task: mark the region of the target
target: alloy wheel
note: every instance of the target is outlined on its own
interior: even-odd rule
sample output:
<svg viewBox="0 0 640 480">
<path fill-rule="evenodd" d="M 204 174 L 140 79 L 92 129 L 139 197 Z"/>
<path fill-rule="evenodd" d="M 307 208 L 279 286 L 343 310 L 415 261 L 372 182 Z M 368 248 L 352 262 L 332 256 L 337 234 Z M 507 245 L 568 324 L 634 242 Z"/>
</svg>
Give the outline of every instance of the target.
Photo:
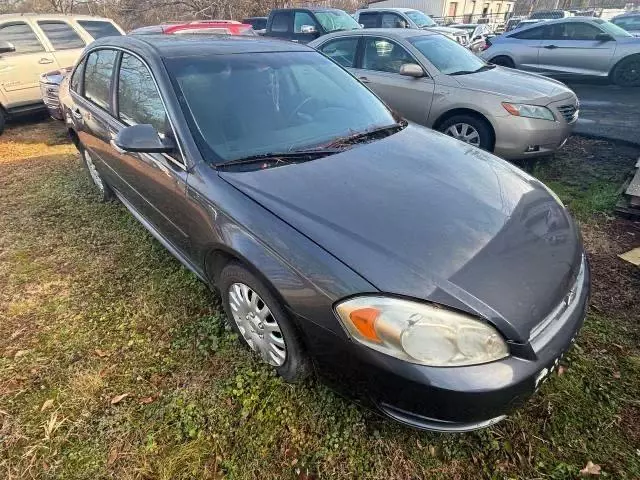
<svg viewBox="0 0 640 480">
<path fill-rule="evenodd" d="M 284 337 L 276 320 L 268 307 L 256 292 L 244 283 L 233 283 L 229 288 L 229 303 L 234 321 L 243 337 L 252 350 L 259 354 L 262 359 L 270 365 L 278 367 L 283 365 L 286 359 L 287 353 Z"/>
<path fill-rule="evenodd" d="M 472 145 L 478 147 L 480 146 L 480 136 L 477 130 L 472 126 L 466 123 L 459 123 L 452 125 L 444 131 L 445 134 L 464 142 Z"/>
<path fill-rule="evenodd" d="M 627 85 L 637 85 L 640 81 L 640 58 L 629 61 L 622 70 L 619 75 L 619 79 Z"/>
<path fill-rule="evenodd" d="M 105 188 L 104 189 L 104 184 L 101 178 L 89 153 L 85 149 L 84 154 L 84 158 L 91 177 L 94 183 L 98 188 L 100 192 L 104 192 Z"/>
</svg>

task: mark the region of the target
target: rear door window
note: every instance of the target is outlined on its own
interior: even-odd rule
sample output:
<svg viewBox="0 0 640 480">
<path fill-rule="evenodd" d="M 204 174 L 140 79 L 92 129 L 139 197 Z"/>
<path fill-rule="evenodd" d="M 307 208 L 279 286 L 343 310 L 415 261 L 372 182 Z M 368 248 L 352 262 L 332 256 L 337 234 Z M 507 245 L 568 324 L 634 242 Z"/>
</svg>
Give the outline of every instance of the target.
<svg viewBox="0 0 640 480">
<path fill-rule="evenodd" d="M 85 47 L 85 43 L 75 30 L 67 23 L 63 21 L 37 21 L 38 25 L 50 42 L 55 50 L 77 49 Z"/>
<path fill-rule="evenodd" d="M 587 23 L 579 22 L 569 22 L 565 23 L 561 23 L 548 26 L 549 32 L 548 38 L 555 40 L 589 40 L 591 41 L 596 40 L 596 36 L 603 33 L 600 29 Z"/>
<path fill-rule="evenodd" d="M 359 16 L 359 23 L 365 28 L 375 28 L 378 26 L 378 22 L 379 14 L 375 12 L 362 12 Z"/>
<path fill-rule="evenodd" d="M 540 26 L 542 27 L 537 27 L 529 29 L 524 30 L 520 32 L 510 35 L 510 37 L 523 40 L 539 40 L 545 38 L 544 32 L 546 27 Z"/>
<path fill-rule="evenodd" d="M 85 59 L 81 62 L 80 62 L 74 71 L 70 80 L 70 90 L 80 94 L 81 81 L 84 71 L 85 64 L 87 59 Z"/>
<path fill-rule="evenodd" d="M 88 55 L 84 71 L 84 97 L 103 109 L 109 111 L 110 102 L 111 80 L 117 52 L 113 50 L 104 49 L 93 51 Z"/>
<path fill-rule="evenodd" d="M 24 22 L 14 22 L 6 24 L 0 24 L 0 39 L 11 43 L 15 47 L 15 51 L 4 55 L 13 55 L 40 52 L 44 51 L 44 48 L 37 36 L 30 26 Z"/>
<path fill-rule="evenodd" d="M 277 32 L 282 33 L 291 31 L 290 25 L 291 15 L 287 12 L 282 12 L 280 13 L 275 13 L 272 20 L 271 29 L 273 32 Z"/>
<path fill-rule="evenodd" d="M 110 22 L 105 21 L 85 20 L 78 20 L 78 24 L 83 28 L 95 39 L 97 39 L 108 36 L 120 36 L 123 34 Z"/>
<path fill-rule="evenodd" d="M 328 42 L 319 49 L 327 56 L 344 67 L 349 68 L 355 67 L 355 60 L 359 37 L 352 37 L 348 38 L 342 38 Z"/>
</svg>

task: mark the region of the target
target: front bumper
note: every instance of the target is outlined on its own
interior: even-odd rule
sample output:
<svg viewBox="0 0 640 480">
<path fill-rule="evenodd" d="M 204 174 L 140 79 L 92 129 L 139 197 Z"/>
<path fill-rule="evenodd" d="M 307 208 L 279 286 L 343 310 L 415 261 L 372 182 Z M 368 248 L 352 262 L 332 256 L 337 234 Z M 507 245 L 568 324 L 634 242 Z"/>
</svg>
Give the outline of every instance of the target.
<svg viewBox="0 0 640 480">
<path fill-rule="evenodd" d="M 493 153 L 503 158 L 512 160 L 536 157 L 552 154 L 562 146 L 573 131 L 576 121 L 569 123 L 562 119 L 554 121 L 526 118 L 509 115 L 504 117 L 495 117 L 496 142 Z M 531 146 L 537 147 L 535 151 L 526 151 Z"/>
<path fill-rule="evenodd" d="M 491 425 L 503 419 L 507 413 L 530 397 L 557 365 L 559 359 L 571 346 L 585 318 L 589 295 L 590 275 L 586 259 L 578 287 L 572 305 L 551 321 L 542 323 L 544 327 L 525 344 L 511 344 L 511 356 L 501 360 L 481 365 L 443 368 L 430 367 L 408 363 L 352 342 L 336 339 L 336 335 L 318 327 L 313 327 L 313 341 L 308 342 L 319 373 L 330 384 L 348 396 L 356 396 L 378 411 L 398 421 L 416 428 L 447 432 L 460 432 L 473 430 Z"/>
</svg>

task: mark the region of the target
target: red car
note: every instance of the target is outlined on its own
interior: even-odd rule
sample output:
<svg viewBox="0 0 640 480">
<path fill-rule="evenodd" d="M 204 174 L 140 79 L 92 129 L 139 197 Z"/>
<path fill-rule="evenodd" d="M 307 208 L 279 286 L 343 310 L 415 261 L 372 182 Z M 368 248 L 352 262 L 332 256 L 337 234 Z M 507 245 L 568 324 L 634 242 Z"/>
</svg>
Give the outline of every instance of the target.
<svg viewBox="0 0 640 480">
<path fill-rule="evenodd" d="M 128 33 L 134 35 L 161 34 L 213 34 L 236 35 L 245 35 L 254 36 L 256 34 L 251 25 L 231 20 L 202 20 L 182 23 L 172 23 L 143 27 L 134 30 Z"/>
</svg>

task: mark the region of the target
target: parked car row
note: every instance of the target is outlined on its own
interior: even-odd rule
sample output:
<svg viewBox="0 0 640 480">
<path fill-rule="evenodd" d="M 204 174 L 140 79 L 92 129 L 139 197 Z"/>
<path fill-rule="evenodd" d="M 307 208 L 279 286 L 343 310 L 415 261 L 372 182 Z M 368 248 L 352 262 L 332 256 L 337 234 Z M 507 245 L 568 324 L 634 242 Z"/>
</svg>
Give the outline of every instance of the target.
<svg viewBox="0 0 640 480">
<path fill-rule="evenodd" d="M 546 124 L 550 128 L 540 136 L 541 145 L 571 123 L 561 106 L 576 107 L 574 94 L 556 81 L 487 64 L 454 41 L 434 32 L 405 29 L 357 30 L 331 33 L 311 43 L 327 56 L 309 46 L 262 37 L 245 37 L 132 35 L 100 39 L 88 47 L 73 70 L 61 83 L 60 97 L 67 129 L 102 200 L 117 198 L 163 245 L 200 279 L 219 290 L 229 322 L 244 343 L 288 382 L 301 381 L 313 370 L 330 385 L 404 424 L 431 430 L 457 432 L 492 426 L 539 388 L 572 343 L 585 318 L 591 276 L 576 225 L 556 195 L 536 179 L 491 154 L 404 119 L 388 108 L 373 92 L 406 109 L 408 118 L 435 122 L 445 103 L 459 96 L 468 106 L 481 105 L 515 137 L 524 129 Z M 476 130 L 476 137 L 466 128 L 474 118 L 466 108 L 446 118 L 447 126 L 480 147 L 488 129 Z M 496 136 L 496 148 L 521 150 Z M 496 92 L 495 84 L 509 85 L 509 92 Z"/>
</svg>

